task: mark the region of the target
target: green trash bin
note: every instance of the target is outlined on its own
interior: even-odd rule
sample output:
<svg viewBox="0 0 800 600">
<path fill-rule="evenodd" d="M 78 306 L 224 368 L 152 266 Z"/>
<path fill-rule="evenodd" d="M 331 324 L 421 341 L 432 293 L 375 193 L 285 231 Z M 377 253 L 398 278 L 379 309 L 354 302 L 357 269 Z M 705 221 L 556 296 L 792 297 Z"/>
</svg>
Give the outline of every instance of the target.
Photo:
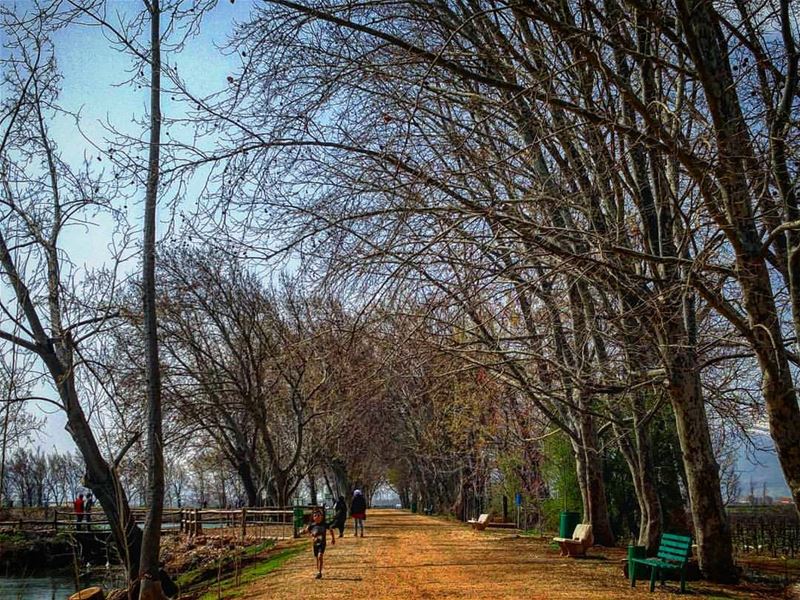
<svg viewBox="0 0 800 600">
<path fill-rule="evenodd" d="M 559 537 L 566 538 L 571 538 L 576 526 L 580 523 L 580 515 L 578 512 L 568 511 L 561 511 L 560 516 Z"/>
<path fill-rule="evenodd" d="M 295 534 L 304 528 L 304 510 L 302 506 L 295 506 L 293 509 L 293 519 Z"/>
<path fill-rule="evenodd" d="M 411 512 L 413 513 L 417 513 L 418 505 L 417 507 L 417 502 L 413 501 L 415 502 L 411 502 Z"/>
<path fill-rule="evenodd" d="M 646 558 L 646 547 L 629 544 L 627 554 L 628 562 L 628 575 L 630 580 L 633 580 L 634 573 L 635 571 L 637 579 L 645 576 L 645 572 L 646 566 L 641 564 L 633 563 L 632 559 L 637 558 Z"/>
</svg>

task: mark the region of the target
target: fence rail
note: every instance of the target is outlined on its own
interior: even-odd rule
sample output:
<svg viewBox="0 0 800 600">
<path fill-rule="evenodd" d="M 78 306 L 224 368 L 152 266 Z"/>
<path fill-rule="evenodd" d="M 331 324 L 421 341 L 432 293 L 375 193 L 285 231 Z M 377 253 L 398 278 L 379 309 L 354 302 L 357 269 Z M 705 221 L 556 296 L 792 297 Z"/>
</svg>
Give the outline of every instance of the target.
<svg viewBox="0 0 800 600">
<path fill-rule="evenodd" d="M 296 509 L 301 509 L 303 518 L 308 515 L 313 507 L 304 506 L 292 508 L 262 507 L 247 507 L 239 509 L 166 509 L 163 514 L 162 533 L 184 533 L 190 536 L 203 535 L 209 537 L 238 537 L 242 539 L 281 539 L 298 536 L 300 523 L 294 519 Z M 55 509 L 51 518 L 39 519 L 17 519 L 0 521 L 0 531 L 33 531 L 44 533 L 72 532 L 76 533 L 87 532 L 100 533 L 111 530 L 107 518 L 94 518 L 103 514 L 100 509 L 86 519 L 87 513 L 76 513 L 72 511 Z M 130 511 L 140 524 L 146 514 L 146 509 L 134 509 Z"/>
<path fill-rule="evenodd" d="M 244 508 L 236 510 L 208 509 L 192 509 L 184 512 L 180 521 L 180 531 L 191 536 L 203 535 L 208 536 L 236 536 L 242 539 L 262 539 L 273 538 L 284 539 L 290 537 L 297 537 L 299 530 L 295 521 L 293 509 L 267 508 Z"/>
</svg>

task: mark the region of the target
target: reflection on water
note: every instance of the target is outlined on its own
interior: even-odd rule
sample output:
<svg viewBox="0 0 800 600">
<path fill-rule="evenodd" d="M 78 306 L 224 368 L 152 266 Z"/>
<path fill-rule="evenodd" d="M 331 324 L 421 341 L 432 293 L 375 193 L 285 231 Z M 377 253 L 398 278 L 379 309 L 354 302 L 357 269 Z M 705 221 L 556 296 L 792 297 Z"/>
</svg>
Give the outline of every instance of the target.
<svg viewBox="0 0 800 600">
<path fill-rule="evenodd" d="M 4 600 L 64 600 L 76 591 L 74 581 L 66 576 L 56 576 L 52 577 L 38 577 L 12 578 L 0 577 L 0 597 Z"/>
<path fill-rule="evenodd" d="M 0 577 L 0 600 L 65 600 L 77 591 L 74 578 L 67 574 L 56 574 L 58 575 L 31 577 Z M 114 587 L 120 587 L 124 577 L 120 570 L 113 569 L 109 571 L 104 570 L 91 573 L 91 577 L 81 578 L 81 589 L 94 585 L 100 585 L 107 590 Z"/>
</svg>

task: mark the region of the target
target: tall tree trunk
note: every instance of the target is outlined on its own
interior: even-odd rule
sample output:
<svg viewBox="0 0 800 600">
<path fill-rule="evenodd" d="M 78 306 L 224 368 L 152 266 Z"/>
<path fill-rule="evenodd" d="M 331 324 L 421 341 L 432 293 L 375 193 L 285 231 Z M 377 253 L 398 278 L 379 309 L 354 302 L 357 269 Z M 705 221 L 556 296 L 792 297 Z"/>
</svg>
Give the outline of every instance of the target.
<svg viewBox="0 0 800 600">
<path fill-rule="evenodd" d="M 403 485 L 398 488 L 398 493 L 402 509 L 409 509 L 411 500 L 411 493 L 410 489 L 407 485 Z M 466 509 L 466 505 L 465 503 L 464 509 Z"/>
<path fill-rule="evenodd" d="M 654 469 L 648 436 L 643 425 L 634 417 L 632 431 L 622 431 L 618 425 L 614 424 L 614 431 L 617 438 L 620 451 L 624 458 L 631 474 L 640 514 L 638 539 L 636 544 L 646 547 L 648 555 L 654 555 L 659 545 L 663 521 L 663 513 L 654 476 Z"/>
<path fill-rule="evenodd" d="M 338 458 L 335 458 L 330 461 L 330 467 L 334 480 L 337 494 L 344 495 L 347 499 L 351 492 L 351 483 L 347 471 L 347 467 L 344 461 Z"/>
<path fill-rule="evenodd" d="M 259 506 L 259 499 L 258 490 L 252 475 L 252 470 L 249 463 L 246 461 L 239 461 L 236 466 L 238 474 L 244 489 L 247 500 L 247 505 L 251 507 Z"/>
<path fill-rule="evenodd" d="M 655 554 L 660 541 L 663 525 L 663 513 L 656 483 L 652 452 L 649 436 L 646 429 L 646 425 L 640 424 L 638 416 L 634 416 L 635 451 L 639 468 L 635 476 L 639 483 L 640 492 L 642 497 L 640 505 L 642 509 L 642 514 L 638 544 L 646 546 L 648 554 Z"/>
<path fill-rule="evenodd" d="M 288 475 L 284 472 L 279 470 L 273 473 L 272 479 L 273 495 L 276 506 L 281 507 L 285 507 L 289 505 L 288 492 L 287 494 L 288 486 Z"/>
<path fill-rule="evenodd" d="M 228 508 L 228 501 L 226 479 L 224 473 L 224 471 L 220 471 L 219 476 L 219 487 L 220 507 L 224 508 Z"/>
<path fill-rule="evenodd" d="M 669 389 L 686 476 L 687 486 L 692 509 L 692 516 L 698 548 L 700 568 L 704 576 L 713 581 L 732 581 L 737 579 L 735 566 L 733 562 L 731 534 L 721 495 L 718 465 L 714 456 L 694 353 L 688 348 L 675 352 L 668 366 Z"/>
<path fill-rule="evenodd" d="M 317 489 L 315 477 L 313 473 L 309 473 L 308 477 L 308 481 L 310 497 L 310 501 L 311 505 L 317 505 Z"/>
<path fill-rule="evenodd" d="M 592 396 L 583 389 L 591 377 L 591 371 L 595 367 L 589 348 L 595 330 L 593 302 L 585 283 L 579 280 L 571 280 L 568 294 L 573 326 L 574 349 L 570 354 L 569 360 L 581 380 L 579 384 L 581 389 L 577 394 L 577 409 L 573 410 L 576 429 L 580 439 L 579 450 L 583 455 L 583 462 L 586 490 L 584 512 L 589 517 L 585 522 L 591 523 L 595 541 L 602 546 L 613 546 L 615 542 L 610 520 L 603 476 L 603 465 L 600 453 L 594 417 L 591 413 L 593 407 Z M 595 352 L 601 355 L 605 352 L 599 347 Z M 564 222 L 571 224 L 565 217 Z"/>
<path fill-rule="evenodd" d="M 131 513 L 127 497 L 115 470 L 106 461 L 102 455 L 80 405 L 74 383 L 74 371 L 62 372 L 54 355 L 50 361 L 54 380 L 61 382 L 58 386 L 59 394 L 67 410 L 67 428 L 83 459 L 86 470 L 86 486 L 90 488 L 99 502 L 109 523 L 114 541 L 120 556 L 127 569 L 129 581 L 135 581 L 139 572 L 142 532 Z"/>
<path fill-rule="evenodd" d="M 577 440 L 570 438 L 575 462 L 576 476 L 582 503 L 582 522 L 587 523 L 591 522 L 591 515 L 589 493 L 589 488 L 586 476 L 587 472 L 585 464 L 586 456 Z M 566 491 L 562 489 L 560 492 L 564 498 Z"/>
<path fill-rule="evenodd" d="M 591 524 L 594 537 L 596 543 L 605 546 L 612 547 L 616 541 L 611 526 L 603 475 L 602 458 L 598 449 L 597 436 L 592 416 L 585 412 L 578 415 L 582 444 L 579 448 L 582 458 L 586 491 L 584 499 L 584 521 Z"/>
<path fill-rule="evenodd" d="M 160 600 L 164 596 L 159 576 L 159 556 L 164 494 L 164 473 L 160 369 L 158 345 L 155 274 L 156 250 L 156 219 L 160 168 L 161 92 L 160 8 L 158 0 L 150 0 L 149 6 L 151 23 L 150 56 L 151 81 L 150 88 L 150 129 L 148 171 L 145 202 L 143 254 L 143 317 L 144 321 L 147 381 L 147 401 L 148 510 L 144 526 L 140 562 L 140 600 Z"/>
<path fill-rule="evenodd" d="M 11 399 L 10 394 L 11 386 L 9 383 L 9 396 L 6 401 L 5 406 L 3 423 L 2 440 L 0 443 L 0 507 L 5 503 L 6 494 L 5 485 L 5 476 L 6 454 L 8 442 L 8 432 L 10 417 L 11 405 Z M 13 377 L 13 367 L 10 376 Z"/>
</svg>

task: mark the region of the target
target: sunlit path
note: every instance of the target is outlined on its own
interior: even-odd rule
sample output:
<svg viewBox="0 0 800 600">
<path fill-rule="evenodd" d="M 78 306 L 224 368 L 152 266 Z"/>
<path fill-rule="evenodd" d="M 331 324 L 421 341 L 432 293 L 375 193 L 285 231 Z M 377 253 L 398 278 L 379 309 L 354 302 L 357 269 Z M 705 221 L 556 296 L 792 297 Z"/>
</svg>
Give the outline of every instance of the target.
<svg viewBox="0 0 800 600">
<path fill-rule="evenodd" d="M 334 546 L 328 545 L 324 580 L 315 580 L 310 545 L 308 551 L 294 558 L 278 571 L 262 579 L 243 594 L 247 599 L 352 598 L 373 600 L 394 598 L 425 599 L 452 598 L 571 598 L 654 598 L 671 596 L 676 587 L 669 583 L 664 591 L 649 594 L 644 583 L 634 591 L 630 589 L 620 570 L 621 549 L 596 549 L 590 553 L 594 558 L 583 560 L 562 559 L 541 540 L 519 537 L 508 531 L 475 532 L 460 523 L 393 510 L 374 510 L 369 513 L 364 539 L 352 537 L 352 530 Z M 693 597 L 710 597 L 707 584 L 692 583 Z M 725 598 L 750 598 L 759 596 L 727 589 Z"/>
</svg>

